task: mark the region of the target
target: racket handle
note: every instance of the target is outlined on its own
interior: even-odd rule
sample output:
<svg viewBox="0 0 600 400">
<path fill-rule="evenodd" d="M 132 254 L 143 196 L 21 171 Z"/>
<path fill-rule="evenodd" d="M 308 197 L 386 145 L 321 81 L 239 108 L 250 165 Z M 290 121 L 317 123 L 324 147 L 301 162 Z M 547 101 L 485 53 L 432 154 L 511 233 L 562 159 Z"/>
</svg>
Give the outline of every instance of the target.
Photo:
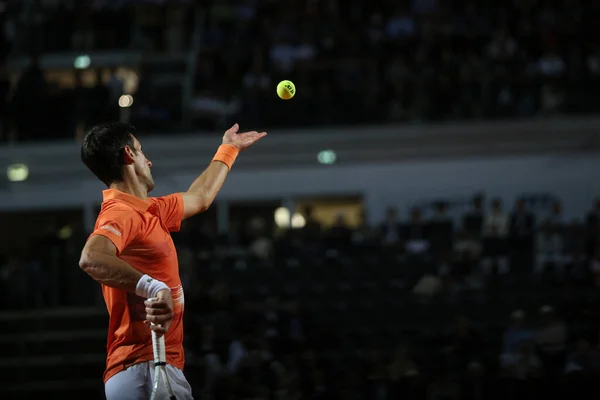
<svg viewBox="0 0 600 400">
<path fill-rule="evenodd" d="M 152 330 L 151 332 L 155 365 L 166 365 L 166 355 L 165 342 L 164 335 L 158 336 L 156 332 Z"/>
</svg>

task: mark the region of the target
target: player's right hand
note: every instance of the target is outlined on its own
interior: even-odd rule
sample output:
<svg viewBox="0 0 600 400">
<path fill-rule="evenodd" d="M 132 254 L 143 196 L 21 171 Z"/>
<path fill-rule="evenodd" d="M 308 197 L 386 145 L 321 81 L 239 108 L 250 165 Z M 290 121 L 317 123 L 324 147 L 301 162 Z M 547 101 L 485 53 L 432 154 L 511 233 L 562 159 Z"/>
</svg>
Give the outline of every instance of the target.
<svg viewBox="0 0 600 400">
<path fill-rule="evenodd" d="M 166 289 L 159 292 L 156 298 L 146 300 L 145 303 L 146 318 L 145 323 L 154 331 L 158 334 L 161 335 L 167 332 L 171 324 L 174 313 L 173 308 L 173 301 L 171 291 Z"/>
</svg>

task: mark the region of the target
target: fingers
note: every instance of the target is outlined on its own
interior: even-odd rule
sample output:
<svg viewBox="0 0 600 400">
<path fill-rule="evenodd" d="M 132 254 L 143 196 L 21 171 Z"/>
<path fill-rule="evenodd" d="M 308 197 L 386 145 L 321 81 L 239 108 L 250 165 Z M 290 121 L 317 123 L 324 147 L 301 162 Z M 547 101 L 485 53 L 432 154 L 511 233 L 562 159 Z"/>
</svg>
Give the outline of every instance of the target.
<svg viewBox="0 0 600 400">
<path fill-rule="evenodd" d="M 243 142 L 251 144 L 259 140 L 267 135 L 267 133 L 266 132 L 262 132 L 250 131 L 252 132 L 247 132 L 238 134 L 239 139 Z"/>
<path fill-rule="evenodd" d="M 151 330 L 157 333 L 159 337 L 165 334 L 168 330 L 169 325 L 155 324 L 154 324 L 149 321 L 144 321 L 145 325 Z"/>
<path fill-rule="evenodd" d="M 144 302 L 144 303 L 147 308 L 160 309 L 171 308 L 170 302 L 166 300 L 158 299 L 149 299 Z"/>
<path fill-rule="evenodd" d="M 238 132 L 239 128 L 239 124 L 235 123 L 233 126 L 226 131 L 226 134 L 236 134 Z"/>
<path fill-rule="evenodd" d="M 153 323 L 156 325 L 164 325 L 170 323 L 173 317 L 173 310 L 171 302 L 165 300 L 159 299 L 150 299 L 145 302 L 146 321 L 149 323 Z M 161 329 L 159 326 L 155 329 Z"/>
<path fill-rule="evenodd" d="M 250 131 L 248 132 L 239 133 L 238 136 L 243 137 L 263 137 L 267 135 L 267 133 L 265 132 Z"/>
<path fill-rule="evenodd" d="M 226 131 L 223 140 L 223 144 L 230 144 L 235 146 L 239 150 L 243 150 L 256 142 L 268 134 L 265 132 L 251 131 L 238 133 L 239 126 L 236 122 L 230 129 Z"/>
<path fill-rule="evenodd" d="M 167 314 L 157 315 L 146 314 L 146 321 L 158 325 L 163 325 L 168 323 L 171 322 L 173 316 L 172 313 Z"/>
<path fill-rule="evenodd" d="M 146 307 L 145 311 L 147 315 L 165 315 L 173 312 L 172 311 L 169 307 Z"/>
</svg>

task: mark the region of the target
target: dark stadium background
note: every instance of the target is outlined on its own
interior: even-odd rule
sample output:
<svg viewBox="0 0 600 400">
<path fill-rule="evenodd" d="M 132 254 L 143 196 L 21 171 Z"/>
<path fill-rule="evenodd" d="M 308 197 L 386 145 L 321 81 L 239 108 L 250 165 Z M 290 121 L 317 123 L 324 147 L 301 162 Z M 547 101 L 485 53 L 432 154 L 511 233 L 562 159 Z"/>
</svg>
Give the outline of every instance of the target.
<svg viewBox="0 0 600 400">
<path fill-rule="evenodd" d="M 186 295 L 186 374 L 198 399 L 368 399 L 590 399 L 599 397 L 600 213 L 599 159 L 600 105 L 600 3 L 590 0 L 282 0 L 146 1 L 0 0 L 0 329 L 0 398 L 101 398 L 107 319 L 98 286 L 77 267 L 78 255 L 97 215 L 102 187 L 79 162 L 79 139 L 96 122 L 119 119 L 135 125 L 154 168 L 159 195 L 184 189 L 211 159 L 224 130 L 237 121 L 244 130 L 268 130 L 270 136 L 241 156 L 216 203 L 204 214 L 186 222 L 175 236 Z M 288 102 L 277 99 L 274 88 L 282 78 L 296 83 L 297 96 Z"/>
</svg>

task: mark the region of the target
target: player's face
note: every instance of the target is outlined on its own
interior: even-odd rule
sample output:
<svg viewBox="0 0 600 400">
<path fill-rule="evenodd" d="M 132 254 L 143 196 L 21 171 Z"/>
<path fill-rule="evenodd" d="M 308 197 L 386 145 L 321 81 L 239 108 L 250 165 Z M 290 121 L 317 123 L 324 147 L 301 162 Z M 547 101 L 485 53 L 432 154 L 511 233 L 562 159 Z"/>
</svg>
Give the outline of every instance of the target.
<svg viewBox="0 0 600 400">
<path fill-rule="evenodd" d="M 152 164 L 150 160 L 147 159 L 142 150 L 142 147 L 139 141 L 134 137 L 134 148 L 136 153 L 134 166 L 136 174 L 140 179 L 146 186 L 149 193 L 155 186 L 151 171 Z"/>
</svg>

